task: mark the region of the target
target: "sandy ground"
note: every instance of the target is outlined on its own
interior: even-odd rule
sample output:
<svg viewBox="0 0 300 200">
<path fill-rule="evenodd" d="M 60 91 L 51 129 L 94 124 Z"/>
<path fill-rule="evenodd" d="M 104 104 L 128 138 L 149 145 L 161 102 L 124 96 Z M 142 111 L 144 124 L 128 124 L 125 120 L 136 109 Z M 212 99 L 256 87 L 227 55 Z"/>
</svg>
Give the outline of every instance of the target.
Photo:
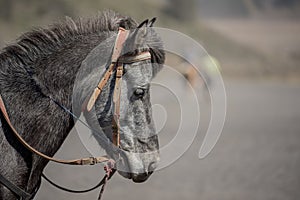
<svg viewBox="0 0 300 200">
<path fill-rule="evenodd" d="M 202 160 L 198 160 L 198 152 L 203 139 L 203 128 L 208 118 L 205 114 L 201 122 L 201 129 L 189 150 L 174 163 L 168 167 L 153 174 L 147 182 L 142 184 L 136 184 L 117 175 L 110 181 L 104 196 L 103 200 L 116 199 L 144 200 L 161 199 L 172 199 L 209 200 L 215 199 L 230 200 L 234 199 L 253 200 L 277 200 L 295 200 L 300 198 L 300 175 L 299 171 L 300 165 L 300 111 L 299 107 L 300 97 L 300 85 L 276 82 L 240 81 L 225 81 L 228 98 L 228 112 L 224 130 L 218 143 L 210 155 Z M 95 185 L 103 175 L 102 166 L 84 167 L 68 167 L 52 163 L 46 168 L 45 173 L 58 183 L 72 188 L 81 189 Z M 56 189 L 44 181 L 35 199 L 42 200 L 96 199 L 99 191 L 91 192 L 87 194 L 70 194 Z M 88 154 L 75 134 L 71 134 L 55 157 L 72 158 Z M 163 144 L 172 138 L 172 126 L 168 126 L 160 135 Z M 166 94 L 160 94 L 161 101 L 169 102 L 169 107 L 175 110 L 178 105 L 172 100 L 168 101 Z M 207 112 L 208 104 L 204 102 L 201 107 L 203 112 Z M 169 115 L 171 120 L 176 120 L 176 112 Z M 186 94 L 186 99 L 190 98 L 190 95 Z M 173 84 L 179 84 L 178 80 Z"/>
</svg>

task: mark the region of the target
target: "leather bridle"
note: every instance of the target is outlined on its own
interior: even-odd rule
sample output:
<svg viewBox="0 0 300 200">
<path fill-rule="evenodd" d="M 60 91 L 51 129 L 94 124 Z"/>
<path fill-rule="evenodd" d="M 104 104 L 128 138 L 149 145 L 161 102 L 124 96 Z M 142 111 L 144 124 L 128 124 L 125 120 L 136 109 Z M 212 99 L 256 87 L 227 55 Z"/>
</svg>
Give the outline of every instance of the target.
<svg viewBox="0 0 300 200">
<path fill-rule="evenodd" d="M 86 103 L 83 104 L 83 111 L 91 111 L 96 101 L 104 87 L 107 83 L 112 75 L 115 73 L 115 84 L 113 94 L 113 109 L 112 131 L 113 129 L 112 141 L 115 146 L 120 147 L 120 104 L 121 86 L 122 78 L 123 74 L 124 64 L 128 64 L 141 61 L 149 60 L 151 59 L 151 55 L 149 51 L 143 52 L 137 55 L 133 56 L 121 56 L 124 44 L 129 34 L 129 30 L 126 30 L 120 26 L 113 50 L 111 59 L 111 63 L 105 72 L 102 78 Z M 14 134 L 21 143 L 26 148 L 33 153 L 45 159 L 58 163 L 72 165 L 92 165 L 105 162 L 111 161 L 108 156 L 81 158 L 72 160 L 68 160 L 58 159 L 48 156 L 42 153 L 31 146 L 23 139 L 15 128 L 12 124 L 3 100 L 0 93 L 0 108 L 2 112 L 4 117 Z M 17 194 L 25 199 L 26 194 L 28 194 L 0 175 L 0 182 L 7 187 Z M 110 169 L 110 173 L 107 173 L 105 179 L 106 181 L 101 181 L 104 186 L 107 181 L 115 171 Z M 71 111 L 67 110 L 70 114 L 75 115 Z M 59 106 L 66 110 L 60 103 Z M 103 187 L 100 194 L 101 195 L 103 191 L 104 187 Z M 52 100 L 54 99 L 48 97 Z M 55 101 L 57 105 L 58 103 Z"/>
<path fill-rule="evenodd" d="M 119 124 L 120 110 L 120 105 L 121 83 L 123 74 L 124 64 L 128 64 L 132 63 L 151 59 L 151 55 L 149 51 L 143 52 L 137 55 L 133 56 L 120 56 L 123 48 L 122 48 L 128 36 L 129 31 L 122 28 L 119 28 L 118 36 L 117 37 L 114 48 L 111 60 L 111 63 L 104 75 L 93 92 L 87 103 L 86 108 L 82 108 L 90 112 L 101 92 L 113 73 L 116 72 L 115 83 L 113 97 L 113 106 L 114 108 L 112 125 L 113 133 L 113 144 L 119 147 L 120 137 L 119 138 L 120 132 Z"/>
</svg>

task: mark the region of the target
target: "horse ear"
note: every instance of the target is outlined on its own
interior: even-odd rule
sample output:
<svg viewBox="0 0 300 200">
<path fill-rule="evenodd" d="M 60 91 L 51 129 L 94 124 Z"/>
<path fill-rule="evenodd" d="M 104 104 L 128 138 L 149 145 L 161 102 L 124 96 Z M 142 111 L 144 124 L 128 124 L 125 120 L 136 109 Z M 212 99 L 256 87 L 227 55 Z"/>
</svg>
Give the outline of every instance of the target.
<svg viewBox="0 0 300 200">
<path fill-rule="evenodd" d="M 145 37 L 147 33 L 147 28 L 149 23 L 149 19 L 147 19 L 143 21 L 137 28 L 135 34 L 135 42 L 139 44 L 141 44 Z"/>
<path fill-rule="evenodd" d="M 130 37 L 130 42 L 127 43 L 127 51 L 133 51 L 140 48 L 143 44 L 145 41 L 145 37 L 146 39 L 147 32 L 149 21 L 149 19 L 147 19 L 145 20 L 137 26 L 137 28 L 133 31 L 131 36 Z"/>
<path fill-rule="evenodd" d="M 144 20 L 140 25 L 139 24 L 137 28 L 140 28 L 144 26 L 144 25 L 148 26 L 148 24 L 149 20 L 148 19 Z"/>
<path fill-rule="evenodd" d="M 148 24 L 149 27 L 152 27 L 155 22 L 157 18 L 155 17 L 151 19 Z"/>
</svg>

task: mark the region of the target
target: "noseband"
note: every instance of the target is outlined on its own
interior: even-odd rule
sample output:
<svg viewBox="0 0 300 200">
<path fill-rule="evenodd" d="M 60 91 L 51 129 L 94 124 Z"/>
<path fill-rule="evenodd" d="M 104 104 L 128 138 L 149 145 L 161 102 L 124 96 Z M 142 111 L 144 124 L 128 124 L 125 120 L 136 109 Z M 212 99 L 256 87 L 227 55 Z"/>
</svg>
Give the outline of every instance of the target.
<svg viewBox="0 0 300 200">
<path fill-rule="evenodd" d="M 129 34 L 129 30 L 126 30 L 120 26 L 113 50 L 111 59 L 111 63 L 104 73 L 103 77 L 100 81 L 90 97 L 88 99 L 87 103 L 83 103 L 83 111 L 91 111 L 97 99 L 101 93 L 104 87 L 112 75 L 115 74 L 115 84 L 113 94 L 113 110 L 112 131 L 113 129 L 112 141 L 115 146 L 120 147 L 120 106 L 121 86 L 124 64 L 128 64 L 151 59 L 151 55 L 149 51 L 143 52 L 137 55 L 133 56 L 121 56 L 124 44 L 127 39 Z M 74 165 L 92 165 L 105 162 L 111 161 L 108 156 L 92 157 L 69 160 L 57 159 L 46 155 L 37 150 L 31 146 L 22 138 L 18 132 L 14 127 L 11 122 L 6 108 L 3 100 L 0 93 L 0 108 L 4 116 L 4 117 L 14 134 L 21 143 L 26 148 L 33 153 L 47 160 L 63 164 Z M 28 195 L 32 196 L 16 186 L 0 174 L 0 182 L 7 187 L 24 199 L 28 199 Z M 113 167 L 106 166 L 106 172 L 105 181 L 102 180 L 99 184 L 99 187 L 101 182 L 104 186 L 107 181 L 113 174 L 115 170 L 108 169 Z M 62 109 L 75 116 L 72 112 L 54 100 L 50 96 L 49 98 L 61 107 Z M 72 191 L 59 186 L 59 188 L 69 192 Z M 101 195 L 103 191 L 104 187 L 103 187 L 100 194 Z M 85 191 L 91 191 L 90 189 Z M 58 186 L 54 184 L 54 186 Z"/>
</svg>

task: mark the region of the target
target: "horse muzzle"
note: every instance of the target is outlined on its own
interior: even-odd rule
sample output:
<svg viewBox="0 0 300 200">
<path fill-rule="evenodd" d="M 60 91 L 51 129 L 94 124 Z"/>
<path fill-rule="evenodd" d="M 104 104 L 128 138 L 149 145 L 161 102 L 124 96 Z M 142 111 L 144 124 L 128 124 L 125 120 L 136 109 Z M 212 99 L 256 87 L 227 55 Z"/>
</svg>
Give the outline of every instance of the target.
<svg viewBox="0 0 300 200">
<path fill-rule="evenodd" d="M 119 161 L 117 162 L 116 163 L 116 168 L 119 174 L 124 177 L 133 180 L 133 182 L 137 183 L 141 183 L 146 181 L 155 170 L 157 168 L 159 160 L 159 153 L 157 152 L 145 153 L 137 153 L 127 152 L 123 151 L 120 155 Z"/>
</svg>

